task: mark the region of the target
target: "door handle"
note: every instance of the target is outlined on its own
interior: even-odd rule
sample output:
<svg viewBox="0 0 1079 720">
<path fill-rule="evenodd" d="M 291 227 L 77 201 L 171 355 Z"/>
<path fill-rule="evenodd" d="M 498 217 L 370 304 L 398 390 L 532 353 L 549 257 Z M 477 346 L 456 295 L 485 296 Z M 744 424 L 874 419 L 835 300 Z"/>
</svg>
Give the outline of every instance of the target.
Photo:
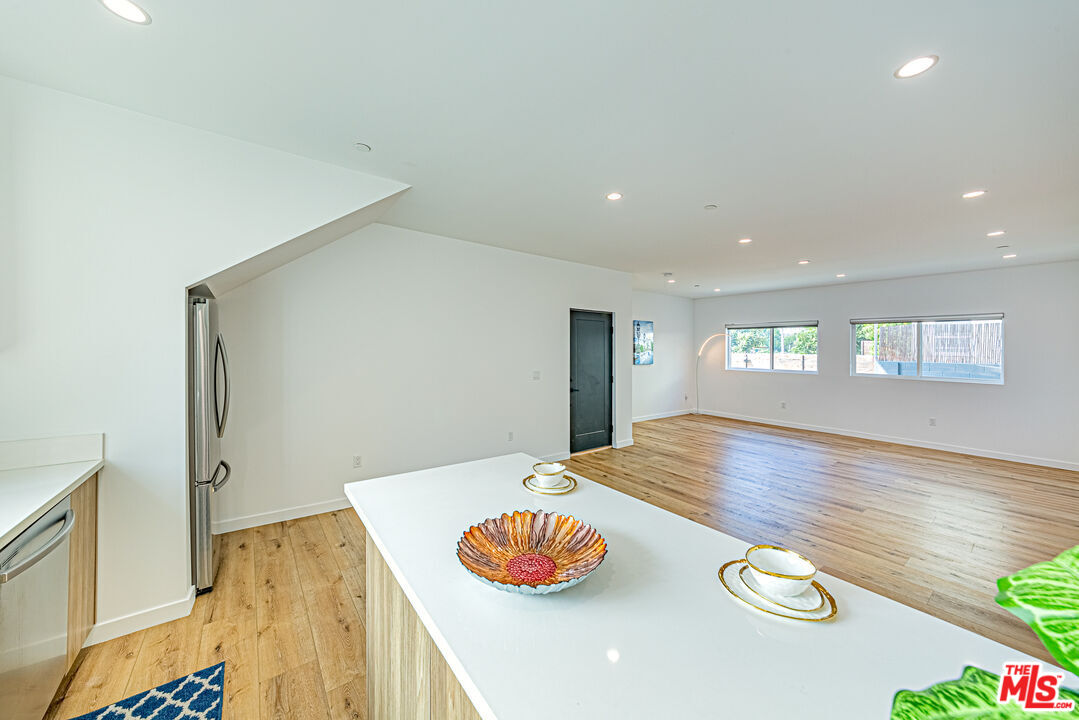
<svg viewBox="0 0 1079 720">
<path fill-rule="evenodd" d="M 212 490 L 216 491 L 227 483 L 231 475 L 231 467 L 225 460 L 220 460 L 218 466 L 215 470 L 212 479 L 211 477 Z M 225 472 L 224 476 L 219 481 L 218 474 L 222 467 L 224 468 Z"/>
<path fill-rule="evenodd" d="M 222 438 L 227 421 L 230 403 L 230 380 L 227 354 L 222 337 L 219 333 L 216 340 L 215 353 L 214 376 L 214 406 L 217 425 L 217 436 Z M 224 398 L 223 405 L 220 409 L 218 405 L 217 382 L 217 368 L 219 359 L 223 368 L 224 388 Z"/>
<path fill-rule="evenodd" d="M 577 388 L 572 388 L 571 387 L 570 392 L 579 392 L 579 389 Z"/>
<path fill-rule="evenodd" d="M 0 584 L 6 583 L 32 567 L 53 551 L 73 530 L 75 518 L 74 511 L 69 509 L 64 515 L 63 524 L 59 532 L 47 543 L 19 564 L 6 570 L 0 571 Z"/>
</svg>

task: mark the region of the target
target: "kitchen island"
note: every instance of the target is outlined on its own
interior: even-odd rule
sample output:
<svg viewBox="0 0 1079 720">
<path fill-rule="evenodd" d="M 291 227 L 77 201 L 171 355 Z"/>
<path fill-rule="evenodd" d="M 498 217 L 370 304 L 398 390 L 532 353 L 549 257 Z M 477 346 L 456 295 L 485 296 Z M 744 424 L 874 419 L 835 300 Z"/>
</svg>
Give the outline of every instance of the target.
<svg viewBox="0 0 1079 720">
<path fill-rule="evenodd" d="M 968 664 L 1000 675 L 1004 662 L 1035 660 L 995 642 L 838 579 L 817 575 L 838 605 L 838 615 L 829 622 L 808 623 L 763 615 L 731 597 L 716 576 L 721 565 L 742 556 L 749 544 L 581 477 L 575 491 L 561 496 L 537 496 L 521 486 L 537 458 L 516 454 L 348 484 L 345 491 L 368 531 L 367 648 L 369 717 L 506 720 L 561 718 L 813 718 L 844 719 L 887 718 L 897 689 L 919 689 L 959 677 Z M 457 541 L 468 527 L 505 512 L 540 509 L 572 515 L 596 527 L 609 544 L 605 560 L 583 583 L 556 594 L 527 596 L 498 591 L 471 577 L 456 557 Z M 1064 686 L 1079 687 L 1077 677 L 1065 675 Z"/>
</svg>

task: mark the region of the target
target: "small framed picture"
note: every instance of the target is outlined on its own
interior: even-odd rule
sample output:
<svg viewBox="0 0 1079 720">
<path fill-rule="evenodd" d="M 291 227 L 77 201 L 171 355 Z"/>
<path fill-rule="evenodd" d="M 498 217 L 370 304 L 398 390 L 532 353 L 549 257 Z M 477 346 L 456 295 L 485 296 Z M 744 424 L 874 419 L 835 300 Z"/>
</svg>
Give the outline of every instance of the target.
<svg viewBox="0 0 1079 720">
<path fill-rule="evenodd" d="M 650 365 L 654 363 L 653 349 L 654 337 L 653 322 L 649 321 L 633 320 L 633 327 L 634 331 L 633 340 L 633 365 Z"/>
</svg>

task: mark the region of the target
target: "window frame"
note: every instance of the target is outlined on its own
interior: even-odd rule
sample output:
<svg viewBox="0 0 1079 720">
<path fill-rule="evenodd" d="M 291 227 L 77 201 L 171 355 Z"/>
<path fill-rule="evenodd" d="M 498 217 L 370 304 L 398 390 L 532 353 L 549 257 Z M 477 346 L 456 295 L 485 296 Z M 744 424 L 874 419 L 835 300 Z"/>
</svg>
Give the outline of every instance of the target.
<svg viewBox="0 0 1079 720">
<path fill-rule="evenodd" d="M 1003 313 L 981 313 L 981 314 L 893 317 L 850 318 L 850 335 L 849 348 L 850 376 L 856 378 L 880 378 L 936 382 L 948 382 L 1003 386 L 1005 382 L 1004 343 L 1005 326 Z M 950 377 L 926 376 L 922 374 L 923 342 L 923 322 L 966 322 L 978 320 L 999 320 L 1001 324 L 1000 337 L 1001 356 L 1000 379 L 955 378 Z M 916 327 L 916 375 L 898 375 L 857 372 L 857 327 L 862 324 L 909 323 Z"/>
<path fill-rule="evenodd" d="M 794 375 L 818 375 L 820 370 L 819 331 L 819 321 L 792 321 L 757 323 L 733 323 L 725 325 L 726 338 L 725 345 L 726 365 L 724 369 L 729 371 L 744 372 L 789 374 Z M 775 330 L 785 328 L 805 328 L 812 327 L 817 329 L 818 350 L 817 355 L 817 370 L 791 370 L 775 368 Z M 751 368 L 732 366 L 731 359 L 731 330 L 749 330 L 751 329 L 760 329 L 769 330 L 769 368 Z"/>
</svg>

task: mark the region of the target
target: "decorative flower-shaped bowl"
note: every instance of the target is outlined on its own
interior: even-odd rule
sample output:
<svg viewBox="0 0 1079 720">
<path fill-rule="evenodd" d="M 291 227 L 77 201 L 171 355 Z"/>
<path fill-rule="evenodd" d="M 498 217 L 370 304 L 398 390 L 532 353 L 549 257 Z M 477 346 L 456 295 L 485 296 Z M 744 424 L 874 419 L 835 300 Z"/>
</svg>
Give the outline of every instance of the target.
<svg viewBox="0 0 1079 720">
<path fill-rule="evenodd" d="M 570 516 L 541 511 L 520 511 L 488 519 L 466 531 L 458 543 L 458 558 L 468 571 L 482 581 L 504 591 L 522 594 L 545 594 L 560 591 L 578 583 L 599 566 L 606 554 L 606 542 L 594 528 Z"/>
</svg>

